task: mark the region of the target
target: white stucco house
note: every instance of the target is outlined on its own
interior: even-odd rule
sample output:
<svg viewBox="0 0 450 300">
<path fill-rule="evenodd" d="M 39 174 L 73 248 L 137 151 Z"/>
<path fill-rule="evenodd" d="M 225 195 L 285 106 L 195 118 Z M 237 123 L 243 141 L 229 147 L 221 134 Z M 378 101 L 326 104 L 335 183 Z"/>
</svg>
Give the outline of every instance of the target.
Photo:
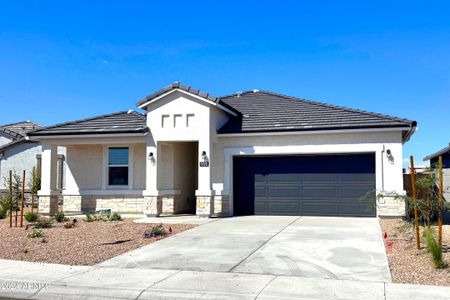
<svg viewBox="0 0 450 300">
<path fill-rule="evenodd" d="M 10 124 L 0 125 L 0 190 L 4 190 L 7 189 L 6 181 L 9 177 L 9 170 L 19 173 L 25 170 L 30 175 L 33 167 L 37 166 L 37 155 L 39 155 L 41 150 L 38 142 L 25 139 L 27 132 L 35 130 L 41 127 L 40 125 L 31 121 L 23 121 Z"/>
<path fill-rule="evenodd" d="M 41 128 L 42 126 L 35 122 L 29 120 L 8 124 L 0 125 L 0 191 L 6 191 L 8 188 L 7 182 L 10 170 L 22 176 L 22 171 L 25 170 L 26 174 L 26 183 L 25 187 L 27 190 L 33 168 L 40 169 L 41 155 L 41 146 L 39 142 L 26 138 L 27 133 Z M 57 168 L 57 187 L 59 191 L 63 186 L 63 173 L 65 149 L 62 147 L 58 147 Z"/>
<path fill-rule="evenodd" d="M 264 91 L 255 90 L 219 97 L 176 82 L 138 101 L 137 106 L 143 113 L 132 111 L 115 113 L 43 128 L 28 134 L 28 139 L 42 143 L 42 188 L 40 192 L 39 211 L 53 214 L 57 209 L 56 199 L 62 193 L 65 210 L 75 212 L 104 209 L 120 212 L 142 213 L 152 217 L 169 214 L 190 213 L 205 216 L 224 216 L 258 214 L 277 215 L 374 216 L 400 216 L 405 214 L 404 203 L 388 197 L 378 200 L 375 208 L 359 199 L 367 193 L 403 193 L 402 164 L 402 145 L 409 140 L 416 127 L 415 121 L 311 101 Z M 66 147 L 65 186 L 60 192 L 56 187 L 57 146 Z"/>
<path fill-rule="evenodd" d="M 430 166 L 434 166 L 438 167 L 439 161 L 439 156 L 443 157 L 442 158 L 443 183 L 443 194 L 444 200 L 450 202 L 450 143 L 445 147 L 436 152 L 431 154 L 427 156 L 422 160 L 426 161 L 430 161 Z"/>
</svg>

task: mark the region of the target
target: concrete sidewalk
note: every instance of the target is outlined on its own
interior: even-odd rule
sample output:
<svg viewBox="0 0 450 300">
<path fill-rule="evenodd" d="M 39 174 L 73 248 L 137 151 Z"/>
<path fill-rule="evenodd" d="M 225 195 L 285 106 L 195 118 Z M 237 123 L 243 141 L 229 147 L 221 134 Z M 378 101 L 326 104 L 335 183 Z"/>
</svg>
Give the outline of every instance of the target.
<svg viewBox="0 0 450 300">
<path fill-rule="evenodd" d="M 0 260 L 0 298 L 33 299 L 357 299 L 419 299 L 428 298 L 436 300 L 448 299 L 450 294 L 450 288 L 428 286 L 393 284 L 394 283 L 307 278 L 303 277 L 234 273 L 186 271 L 153 269 L 93 267 L 76 267 L 63 265 L 47 264 Z"/>
</svg>

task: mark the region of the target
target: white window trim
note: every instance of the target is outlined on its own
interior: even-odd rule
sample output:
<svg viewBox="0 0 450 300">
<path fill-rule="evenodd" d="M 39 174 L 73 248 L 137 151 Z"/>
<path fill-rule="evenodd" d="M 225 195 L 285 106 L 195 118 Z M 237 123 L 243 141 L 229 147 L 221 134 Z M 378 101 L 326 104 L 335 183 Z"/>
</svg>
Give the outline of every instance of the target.
<svg viewBox="0 0 450 300">
<path fill-rule="evenodd" d="M 134 172 L 134 145 L 126 144 L 109 144 L 107 145 L 103 145 L 103 161 L 102 184 L 102 190 L 123 190 L 125 189 L 132 190 L 134 186 L 134 180 L 133 176 Z M 109 157 L 109 148 L 119 148 L 122 147 L 128 147 L 128 185 L 109 185 L 108 179 L 109 177 L 109 163 L 108 165 Z M 121 166 L 120 164 L 116 166 Z"/>
</svg>

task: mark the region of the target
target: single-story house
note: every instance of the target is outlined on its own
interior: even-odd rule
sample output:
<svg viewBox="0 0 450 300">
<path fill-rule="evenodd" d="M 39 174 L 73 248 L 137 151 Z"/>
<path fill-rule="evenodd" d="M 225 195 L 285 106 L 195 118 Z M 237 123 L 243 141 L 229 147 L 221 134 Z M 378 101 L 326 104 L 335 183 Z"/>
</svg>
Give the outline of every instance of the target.
<svg viewBox="0 0 450 300">
<path fill-rule="evenodd" d="M 442 156 L 443 166 L 443 182 L 444 186 L 443 191 L 443 196 L 446 201 L 450 201 L 450 142 L 449 145 L 446 147 L 434 153 L 429 155 L 422 160 L 426 161 L 430 161 L 430 166 L 437 166 L 439 162 L 439 156 Z"/>
<path fill-rule="evenodd" d="M 41 147 L 40 143 L 26 138 L 28 132 L 42 128 L 42 126 L 35 122 L 28 120 L 0 126 L 0 191 L 8 189 L 7 181 L 9 178 L 9 172 L 10 170 L 22 176 L 22 171 L 26 170 L 26 183 L 25 187 L 28 188 L 28 184 L 34 167 L 38 170 L 40 169 L 41 155 Z M 63 171 L 64 149 L 60 147 L 58 150 L 58 181 L 57 186 L 60 190 L 63 185 Z"/>
<path fill-rule="evenodd" d="M 36 155 L 40 154 L 40 144 L 36 141 L 27 140 L 25 137 L 27 132 L 35 130 L 41 127 L 39 124 L 31 121 L 23 121 L 10 124 L 0 125 L 0 190 L 5 190 L 8 188 L 7 183 L 9 176 L 9 170 L 19 173 L 25 170 L 27 174 L 31 174 L 32 170 L 37 164 Z"/>
<path fill-rule="evenodd" d="M 75 212 L 104 209 L 120 212 L 141 212 L 149 216 L 169 214 L 190 213 L 201 216 L 262 215 L 385 216 L 401 216 L 405 214 L 405 203 L 390 196 L 379 199 L 376 205 L 361 200 L 362 195 L 371 194 L 403 193 L 402 162 L 402 145 L 409 140 L 416 127 L 415 121 L 312 101 L 260 90 L 253 90 L 220 97 L 176 82 L 137 101 L 137 107 L 146 112 L 126 111 L 51 126 L 28 133 L 29 139 L 42 142 L 42 188 L 39 194 L 40 212 L 53 213 L 57 210 L 56 200 L 60 193 L 56 188 L 56 150 L 58 146 L 66 147 L 65 187 L 62 191 L 65 210 Z"/>
</svg>

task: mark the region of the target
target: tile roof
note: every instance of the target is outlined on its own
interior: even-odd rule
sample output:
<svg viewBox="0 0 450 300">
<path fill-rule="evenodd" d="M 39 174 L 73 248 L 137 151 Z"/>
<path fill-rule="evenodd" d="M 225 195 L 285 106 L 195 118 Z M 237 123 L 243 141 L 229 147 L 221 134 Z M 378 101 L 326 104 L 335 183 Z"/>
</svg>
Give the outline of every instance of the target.
<svg viewBox="0 0 450 300">
<path fill-rule="evenodd" d="M 228 122 L 217 131 L 221 134 L 268 132 L 329 130 L 347 129 L 396 128 L 408 128 L 403 131 L 403 140 L 407 141 L 414 132 L 417 122 L 401 118 L 317 102 L 264 91 L 257 90 L 244 92 L 222 97 L 217 97 L 205 92 L 180 83 L 175 82 L 138 101 L 137 105 L 141 107 L 156 98 L 174 89 L 179 89 L 194 94 L 225 108 L 229 112 L 236 113 L 237 116 L 231 116 Z M 146 125 L 146 116 L 134 111 L 130 113 L 122 112 L 61 124 L 40 129 L 30 133 L 29 136 L 46 135 L 88 134 L 139 132 L 144 132 L 149 130 Z"/>
<path fill-rule="evenodd" d="M 13 131 L 25 136 L 27 132 L 28 132 L 41 128 L 42 126 L 34 122 L 27 120 L 28 121 L 23 121 L 9 124 L 3 125 L 0 127 L 6 128 Z"/>
<path fill-rule="evenodd" d="M 19 139 L 23 137 L 23 135 L 17 132 L 11 130 L 5 127 L 0 127 L 0 135 L 3 135 L 13 140 Z"/>
<path fill-rule="evenodd" d="M 235 94 L 220 98 L 220 101 L 240 112 L 240 116 L 236 118 L 232 118 L 218 131 L 223 134 L 230 133 L 268 132 L 283 131 L 331 130 L 344 129 L 371 128 L 396 127 L 415 127 L 417 122 L 409 120 L 355 109 L 347 108 L 283 95 L 265 91 L 254 90 Z"/>
<path fill-rule="evenodd" d="M 148 128 L 146 124 L 146 116 L 133 110 L 129 111 L 125 111 L 79 120 L 42 128 L 28 133 L 29 136 L 69 135 L 94 134 L 109 134 L 132 133 L 144 133 L 148 131 Z"/>
<path fill-rule="evenodd" d="M 434 153 L 427 156 L 423 159 L 423 161 L 427 161 L 437 157 L 444 154 L 450 154 L 450 142 L 449 145 L 446 147 Z"/>
<path fill-rule="evenodd" d="M 179 89 L 204 98 L 213 102 L 218 102 L 219 98 L 212 95 L 211 94 L 184 84 L 177 82 L 175 82 L 141 99 L 136 102 L 136 106 L 140 107 L 142 105 L 152 100 L 165 93 L 175 89 Z"/>
</svg>

